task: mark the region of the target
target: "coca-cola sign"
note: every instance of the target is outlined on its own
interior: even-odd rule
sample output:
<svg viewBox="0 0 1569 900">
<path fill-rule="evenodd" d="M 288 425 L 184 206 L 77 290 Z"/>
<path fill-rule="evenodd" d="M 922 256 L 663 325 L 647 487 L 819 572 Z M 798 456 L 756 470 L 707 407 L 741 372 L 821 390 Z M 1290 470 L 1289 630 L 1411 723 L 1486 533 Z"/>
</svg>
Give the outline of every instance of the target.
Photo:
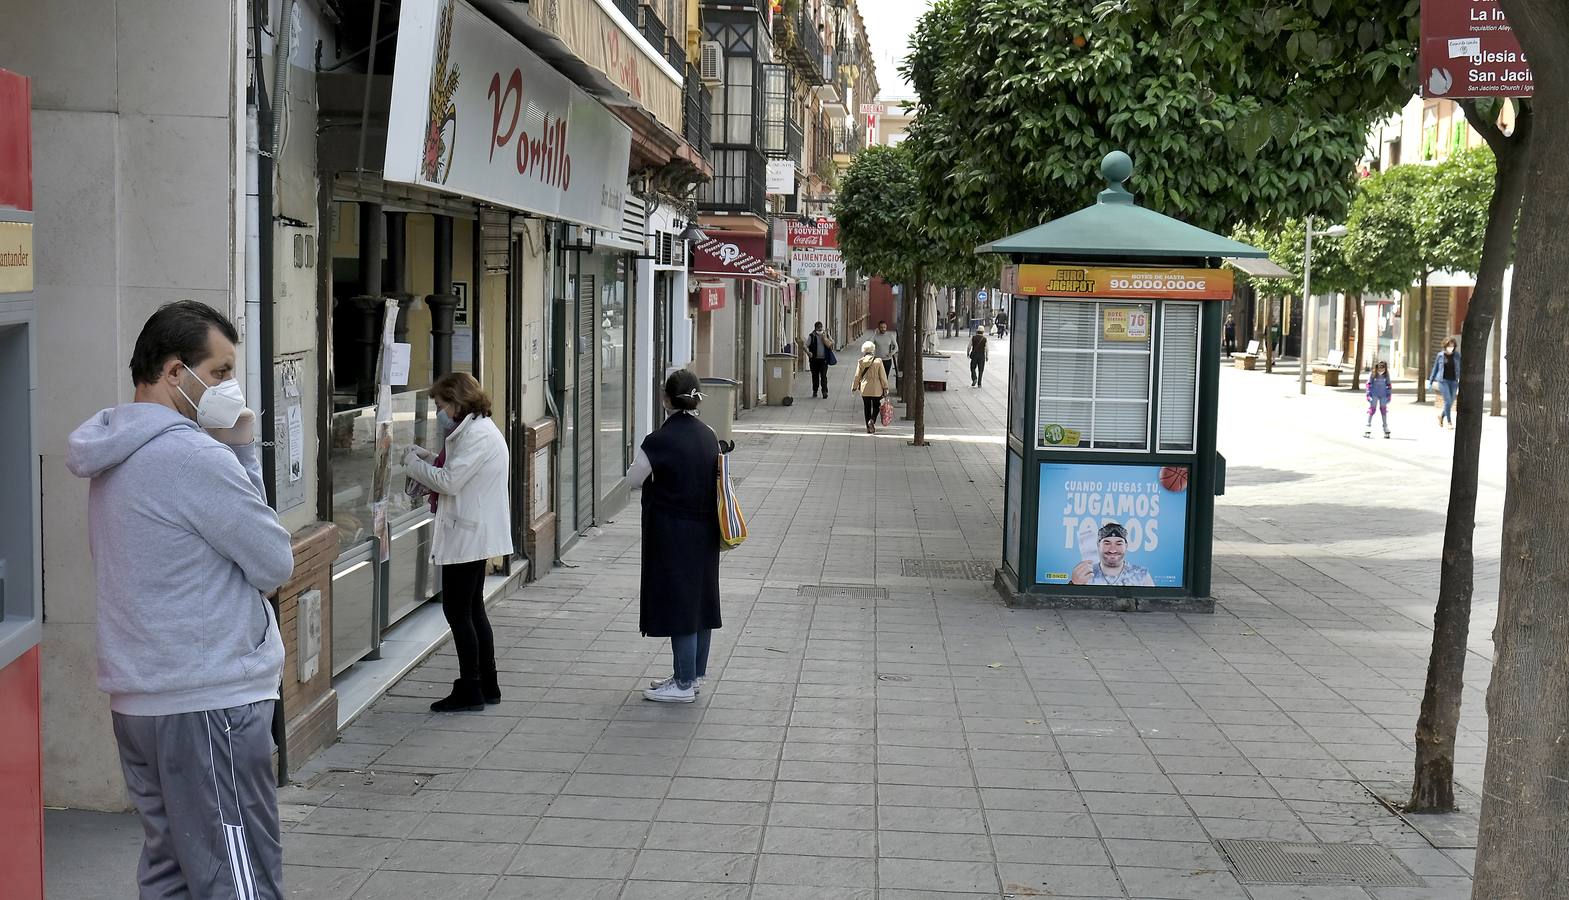
<svg viewBox="0 0 1569 900">
<path fill-rule="evenodd" d="M 804 248 L 838 248 L 838 226 L 836 220 L 821 218 L 807 222 L 796 220 L 787 220 L 787 236 L 788 244 L 791 249 Z"/>
</svg>

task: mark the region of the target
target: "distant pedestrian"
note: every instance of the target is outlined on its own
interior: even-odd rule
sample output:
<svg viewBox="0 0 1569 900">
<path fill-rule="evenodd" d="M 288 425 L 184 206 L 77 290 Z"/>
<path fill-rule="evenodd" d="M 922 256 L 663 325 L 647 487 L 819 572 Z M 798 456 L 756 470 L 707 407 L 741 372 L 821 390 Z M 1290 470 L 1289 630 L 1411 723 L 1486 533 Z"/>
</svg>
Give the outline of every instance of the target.
<svg viewBox="0 0 1569 900">
<path fill-rule="evenodd" d="M 875 343 L 877 358 L 881 360 L 885 373 L 891 380 L 895 357 L 899 351 L 899 345 L 896 333 L 888 328 L 888 323 L 884 320 L 880 320 L 875 330 L 868 333 L 864 339 Z"/>
<path fill-rule="evenodd" d="M 429 705 L 433 712 L 477 711 L 501 701 L 492 627 L 485 607 L 484 584 L 487 560 L 512 553 L 509 492 L 509 451 L 504 437 L 492 418 L 491 400 L 471 374 L 459 372 L 443 376 L 432 385 L 431 396 L 439 411 L 456 423 L 446 438 L 440 467 L 434 464 L 438 453 L 416 446 L 407 447 L 403 461 L 407 476 L 439 495 L 430 556 L 441 567 L 443 612 L 451 630 L 460 670 L 450 695 Z"/>
<path fill-rule="evenodd" d="M 1380 415 L 1384 436 L 1387 440 L 1391 435 L 1388 420 L 1388 406 L 1392 399 L 1392 383 L 1386 361 L 1377 361 L 1368 380 L 1366 394 L 1368 402 L 1367 422 L 1363 437 L 1371 437 L 1371 427 L 1375 411 Z"/>
<path fill-rule="evenodd" d="M 869 340 L 862 345 L 862 356 L 858 363 L 852 391 L 859 393 L 863 400 L 863 407 L 866 429 L 869 434 L 875 434 L 877 421 L 882 401 L 887 394 L 889 384 L 887 371 L 879 357 L 876 343 Z"/>
<path fill-rule="evenodd" d="M 950 338 L 956 335 L 958 330 L 957 321 L 957 312 L 950 308 L 945 319 L 946 331 L 946 336 Z"/>
<path fill-rule="evenodd" d="M 144 841 L 137 877 L 140 898 L 281 898 L 283 867 L 271 730 L 286 651 L 267 596 L 291 578 L 294 562 L 290 536 L 266 501 L 252 413 L 235 378 L 237 330 L 223 314 L 194 301 L 164 305 L 147 320 L 136 340 L 130 362 L 135 401 L 98 412 L 70 435 L 66 462 L 72 473 L 89 479 L 88 528 L 96 576 L 98 687 L 107 693 L 124 780 L 143 827 Z"/>
<path fill-rule="evenodd" d="M 971 339 L 968 352 L 972 382 L 972 387 L 980 388 L 988 356 L 988 344 L 985 327 L 981 325 Z"/>
<path fill-rule="evenodd" d="M 640 612 L 640 632 L 646 636 L 670 638 L 673 661 L 673 675 L 652 683 L 643 698 L 658 702 L 691 703 L 705 682 L 712 630 L 722 627 L 718 573 L 721 538 L 718 517 L 718 465 L 721 447 L 712 429 L 699 419 L 697 411 L 701 398 L 699 379 L 685 368 L 671 373 L 664 385 L 664 402 L 671 412 L 661 427 L 644 439 L 628 475 L 629 484 L 642 488 Z"/>
<path fill-rule="evenodd" d="M 1224 324 L 1224 353 L 1228 357 L 1235 352 L 1236 346 L 1236 335 L 1237 327 L 1233 316 L 1228 314 Z"/>
<path fill-rule="evenodd" d="M 1438 389 L 1442 394 L 1443 407 L 1438 417 L 1439 426 L 1453 428 L 1452 412 L 1458 393 L 1458 383 L 1461 372 L 1461 355 L 1453 338 L 1447 338 L 1442 349 L 1436 354 L 1430 374 L 1430 385 Z"/>
<path fill-rule="evenodd" d="M 814 324 L 813 331 L 806 340 L 806 348 L 808 352 L 814 398 L 819 397 L 819 389 L 823 398 L 828 398 L 828 369 L 832 360 L 832 352 L 835 347 L 834 342 L 823 330 L 823 323 L 819 321 Z"/>
<path fill-rule="evenodd" d="M 1001 310 L 997 313 L 996 320 L 996 334 L 998 338 L 1003 338 L 1007 336 L 1007 331 L 1009 324 L 1009 316 L 1006 310 Z"/>
</svg>

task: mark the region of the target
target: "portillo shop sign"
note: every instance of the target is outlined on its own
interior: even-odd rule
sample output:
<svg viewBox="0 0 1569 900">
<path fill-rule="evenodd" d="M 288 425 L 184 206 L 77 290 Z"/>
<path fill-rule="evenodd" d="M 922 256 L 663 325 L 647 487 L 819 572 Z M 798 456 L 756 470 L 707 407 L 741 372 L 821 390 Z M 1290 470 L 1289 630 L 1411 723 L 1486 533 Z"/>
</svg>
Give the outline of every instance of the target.
<svg viewBox="0 0 1569 900">
<path fill-rule="evenodd" d="M 621 229 L 631 142 L 631 130 L 604 107 L 463 0 L 403 0 L 383 178 L 392 181 L 437 190 L 612 232 Z"/>
<path fill-rule="evenodd" d="M 1024 264 L 1004 267 L 1001 288 L 1004 292 L 1021 295 L 1046 297 L 1201 300 L 1226 300 L 1232 297 L 1233 283 L 1231 270 L 1220 269 L 1168 268 L 1106 268 Z"/>
</svg>

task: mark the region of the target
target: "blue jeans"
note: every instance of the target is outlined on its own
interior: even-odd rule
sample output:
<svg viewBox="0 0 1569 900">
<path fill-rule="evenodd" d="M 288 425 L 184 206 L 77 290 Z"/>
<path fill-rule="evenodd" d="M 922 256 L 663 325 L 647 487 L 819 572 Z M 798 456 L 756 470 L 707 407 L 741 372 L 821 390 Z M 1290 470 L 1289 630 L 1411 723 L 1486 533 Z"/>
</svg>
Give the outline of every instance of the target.
<svg viewBox="0 0 1569 900">
<path fill-rule="evenodd" d="M 704 630 L 690 634 L 671 636 L 671 642 L 674 665 L 674 675 L 678 685 L 684 688 L 692 685 L 698 677 L 705 677 L 711 641 L 711 630 Z"/>
<path fill-rule="evenodd" d="M 1438 384 L 1444 401 L 1444 405 L 1440 418 L 1453 424 L 1452 410 L 1458 391 L 1458 382 L 1451 380 L 1440 380 Z"/>
</svg>

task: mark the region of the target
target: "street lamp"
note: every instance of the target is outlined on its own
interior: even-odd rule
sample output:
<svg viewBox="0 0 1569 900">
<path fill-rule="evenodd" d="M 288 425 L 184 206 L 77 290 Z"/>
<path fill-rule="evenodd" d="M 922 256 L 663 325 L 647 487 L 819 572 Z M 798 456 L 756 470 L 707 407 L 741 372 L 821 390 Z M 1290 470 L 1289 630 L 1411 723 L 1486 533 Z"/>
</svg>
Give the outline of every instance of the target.
<svg viewBox="0 0 1569 900">
<path fill-rule="evenodd" d="M 1312 326 L 1317 324 L 1309 322 L 1311 314 L 1311 283 L 1312 249 L 1314 237 L 1334 238 L 1346 235 L 1348 230 L 1344 225 L 1336 225 L 1320 231 L 1314 231 L 1313 224 L 1314 217 L 1310 215 L 1306 218 L 1306 237 L 1304 257 L 1303 315 L 1303 332 L 1299 337 L 1299 391 L 1302 395 L 1306 394 L 1308 360 L 1308 336 L 1314 332 Z"/>
</svg>

